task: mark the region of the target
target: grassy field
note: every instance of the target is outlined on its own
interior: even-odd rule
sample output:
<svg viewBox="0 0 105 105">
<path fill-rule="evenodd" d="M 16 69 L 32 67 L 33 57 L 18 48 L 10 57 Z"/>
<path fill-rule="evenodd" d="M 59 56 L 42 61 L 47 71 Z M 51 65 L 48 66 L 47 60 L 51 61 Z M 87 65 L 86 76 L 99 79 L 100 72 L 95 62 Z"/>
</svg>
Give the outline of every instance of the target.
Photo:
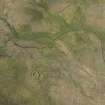
<svg viewBox="0 0 105 105">
<path fill-rule="evenodd" d="M 105 0 L 47 0 L 49 1 L 43 0 L 14 0 L 14 2 L 11 0 L 0 0 L 0 105 L 105 105 L 105 88 L 104 90 L 105 82 L 105 33 L 104 28 L 105 18 L 104 14 L 105 10 Z"/>
</svg>

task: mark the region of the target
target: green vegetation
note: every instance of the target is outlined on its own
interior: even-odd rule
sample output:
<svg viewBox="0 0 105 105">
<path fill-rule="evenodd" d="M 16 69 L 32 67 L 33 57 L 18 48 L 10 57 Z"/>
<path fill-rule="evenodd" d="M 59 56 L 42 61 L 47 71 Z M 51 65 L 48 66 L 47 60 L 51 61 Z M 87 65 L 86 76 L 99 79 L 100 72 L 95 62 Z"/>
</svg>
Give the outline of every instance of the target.
<svg viewBox="0 0 105 105">
<path fill-rule="evenodd" d="M 101 29 L 91 25 L 87 24 L 87 17 L 86 13 L 90 5 L 98 4 L 99 0 L 82 0 L 66 1 L 70 4 L 75 7 L 72 18 L 68 23 L 64 17 L 62 11 L 61 12 L 53 10 L 53 8 L 57 8 L 57 9 L 61 8 L 66 14 L 66 10 L 62 7 L 64 6 L 58 7 L 64 4 L 66 0 L 64 2 L 56 1 L 58 8 L 53 6 L 55 6 L 53 2 L 50 8 L 47 0 L 30 0 L 22 9 L 21 11 L 25 13 L 25 17 L 29 17 L 30 21 L 23 24 L 15 24 L 15 16 L 10 16 L 0 15 L 0 19 L 7 30 L 6 35 L 0 33 L 0 44 L 4 39 L 5 44 L 2 46 L 0 46 L 0 105 L 70 105 L 97 105 L 97 99 L 104 95 L 99 93 L 102 93 L 103 87 L 104 71 L 105 65 L 104 67 L 105 59 L 105 31 Z M 73 103 L 75 101 L 78 101 L 76 97 L 79 97 L 80 103 Z M 6 36 L 8 39 L 2 38 L 1 36 Z M 97 84 L 103 86 L 101 87 L 96 87 Z M 73 95 L 73 102 L 70 100 Z M 97 93 L 98 88 L 100 91 Z M 17 12 L 19 8 L 15 10 Z M 16 18 L 18 22 L 18 17 L 16 17 Z M 99 94 L 98 98 L 98 95 L 95 94 Z"/>
<path fill-rule="evenodd" d="M 0 56 L 6 56 L 7 55 L 5 47 L 0 47 Z"/>
</svg>

